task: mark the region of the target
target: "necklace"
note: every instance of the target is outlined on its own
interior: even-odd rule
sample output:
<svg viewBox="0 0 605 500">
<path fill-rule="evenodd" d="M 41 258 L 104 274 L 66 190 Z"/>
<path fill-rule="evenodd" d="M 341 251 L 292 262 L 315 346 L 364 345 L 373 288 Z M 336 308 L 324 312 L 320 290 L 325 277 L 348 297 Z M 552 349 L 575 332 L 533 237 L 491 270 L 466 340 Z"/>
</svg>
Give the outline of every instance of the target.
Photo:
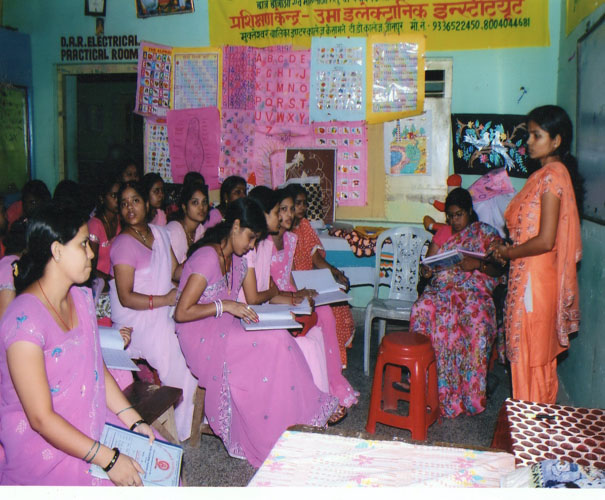
<svg viewBox="0 0 605 500">
<path fill-rule="evenodd" d="M 195 230 L 191 235 L 186 229 L 184 221 L 180 221 L 181 224 L 183 228 L 187 241 L 188 247 L 192 245 L 194 242 L 194 238 Z"/>
<path fill-rule="evenodd" d="M 40 289 L 46 301 L 51 308 L 52 310 L 59 319 L 63 324 L 67 330 L 67 331 L 71 331 L 73 327 L 73 321 L 71 327 L 67 324 L 59 314 L 52 304 L 49 300 L 44 291 L 39 280 L 37 282 Z M 72 318 L 72 312 L 71 305 L 69 302 L 69 297 L 68 300 L 69 312 L 70 322 Z"/>
<path fill-rule="evenodd" d="M 224 263 L 225 273 L 227 281 L 228 293 L 228 295 L 231 295 L 231 293 L 233 286 L 233 257 L 231 260 L 231 284 L 229 284 L 229 279 L 227 271 L 226 259 L 225 257 L 222 249 L 220 244 L 219 242 L 218 247 Z"/>
<path fill-rule="evenodd" d="M 147 240 L 146 236 L 145 236 L 133 226 L 130 226 L 142 240 L 145 245 L 147 245 Z M 147 231 L 147 236 L 149 236 L 149 228 Z"/>
</svg>

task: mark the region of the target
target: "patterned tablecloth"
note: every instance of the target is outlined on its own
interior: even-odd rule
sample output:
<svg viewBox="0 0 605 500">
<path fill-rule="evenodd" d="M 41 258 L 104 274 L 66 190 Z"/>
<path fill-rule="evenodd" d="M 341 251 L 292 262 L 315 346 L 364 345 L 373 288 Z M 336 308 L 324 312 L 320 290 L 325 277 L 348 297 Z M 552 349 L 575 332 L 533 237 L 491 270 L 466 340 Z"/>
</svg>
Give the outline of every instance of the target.
<svg viewBox="0 0 605 500">
<path fill-rule="evenodd" d="M 511 399 L 507 399 L 504 404 L 511 443 L 517 466 L 527 466 L 546 459 L 560 459 L 583 466 L 593 466 L 605 470 L 605 410 L 535 403 Z"/>
<path fill-rule="evenodd" d="M 377 441 L 308 432 L 285 431 L 277 442 L 272 451 L 250 482 L 248 486 L 347 487 L 369 487 L 382 486 L 391 487 L 414 486 L 447 487 L 499 487 L 501 477 L 514 470 L 514 457 L 508 453 L 412 444 L 394 441 Z"/>
</svg>

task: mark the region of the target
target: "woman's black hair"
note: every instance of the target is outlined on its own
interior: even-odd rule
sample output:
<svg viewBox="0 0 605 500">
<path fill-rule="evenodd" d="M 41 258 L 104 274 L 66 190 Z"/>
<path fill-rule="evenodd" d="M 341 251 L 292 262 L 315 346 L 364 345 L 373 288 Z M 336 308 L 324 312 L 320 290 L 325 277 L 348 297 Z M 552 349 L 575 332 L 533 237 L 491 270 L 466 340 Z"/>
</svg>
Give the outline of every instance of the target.
<svg viewBox="0 0 605 500">
<path fill-rule="evenodd" d="M 280 188 L 275 191 L 277 196 L 278 203 L 281 204 L 281 202 L 285 199 L 290 198 L 294 201 L 294 197 L 291 191 L 287 188 Z"/>
<path fill-rule="evenodd" d="M 557 155 L 562 163 L 566 166 L 572 182 L 579 214 L 582 215 L 584 196 L 584 192 L 583 179 L 578 170 L 578 166 L 576 158 L 571 153 L 571 146 L 573 138 L 573 126 L 570 118 L 564 109 L 555 105 L 545 105 L 534 109 L 527 115 L 527 121 L 533 121 L 542 129 L 546 131 L 553 140 L 558 134 L 561 139 L 560 146 L 552 153 Z"/>
<path fill-rule="evenodd" d="M 192 198 L 195 193 L 199 191 L 204 194 L 207 200 L 209 200 L 208 191 L 208 186 L 205 184 L 197 181 L 184 184 L 181 190 L 179 198 L 179 203 L 177 215 L 174 220 L 182 220 L 185 216 L 185 212 L 182 207 L 187 205 Z M 208 217 L 207 213 L 206 220 Z"/>
<path fill-rule="evenodd" d="M 124 225 L 126 221 L 122 220 L 120 207 L 123 193 L 127 188 L 131 188 L 142 198 L 144 203 L 148 203 L 148 191 L 144 189 L 142 183 L 135 181 L 131 181 L 120 184 L 120 188 L 118 192 L 118 208 L 120 215 L 121 220 Z"/>
<path fill-rule="evenodd" d="M 215 226 L 209 228 L 202 239 L 190 246 L 187 255 L 189 258 L 198 248 L 211 244 L 220 244 L 224 239 L 228 237 L 232 229 L 235 220 L 240 220 L 240 228 L 248 228 L 255 233 L 260 233 L 260 239 L 263 239 L 267 234 L 267 228 L 266 219 L 261 205 L 255 200 L 248 197 L 243 197 L 228 204 L 224 220 Z"/>
<path fill-rule="evenodd" d="M 147 192 L 149 198 L 149 194 L 154 184 L 161 181 L 164 185 L 164 181 L 158 173 L 154 172 L 149 173 L 145 174 L 141 180 L 142 185 Z"/>
<path fill-rule="evenodd" d="M 27 222 L 23 217 L 15 221 L 14 221 L 7 233 L 3 241 L 5 248 L 5 255 L 18 255 L 25 249 L 26 243 L 26 234 Z"/>
<path fill-rule="evenodd" d="M 294 201 L 295 201 L 297 196 L 301 194 L 305 196 L 306 199 L 308 199 L 308 195 L 307 191 L 301 184 L 293 183 L 288 185 L 287 184 L 286 188 L 292 195 Z"/>
<path fill-rule="evenodd" d="M 26 245 L 22 256 L 18 262 L 18 271 L 15 276 L 14 284 L 17 294 L 21 293 L 31 284 L 43 276 L 46 266 L 52 256 L 51 247 L 52 243 L 56 241 L 62 244 L 66 244 L 74 238 L 82 226 L 87 222 L 87 218 L 81 212 L 72 210 L 63 203 L 52 201 L 37 209 L 33 215 L 28 219 L 26 234 Z"/>
<path fill-rule="evenodd" d="M 278 200 L 277 193 L 273 190 L 266 186 L 261 185 L 253 188 L 250 192 L 248 196 L 253 199 L 257 201 L 261 206 L 266 214 L 269 214 L 274 207 L 278 204 Z"/>
<path fill-rule="evenodd" d="M 34 179 L 27 182 L 23 187 L 21 191 L 21 199 L 25 198 L 26 195 L 30 194 L 38 199 L 42 202 L 48 202 L 51 198 L 51 194 L 47 186 L 43 181 Z"/>
<path fill-rule="evenodd" d="M 473 203 L 472 198 L 470 194 L 466 189 L 462 188 L 456 188 L 450 192 L 446 198 L 445 203 L 445 209 L 446 209 L 452 206 L 457 206 L 469 214 L 470 222 L 471 223 L 478 221 L 478 217 L 476 213 L 473 208 Z"/>
<path fill-rule="evenodd" d="M 203 175 L 198 172 L 194 171 L 190 171 L 185 174 L 183 181 L 183 187 L 191 183 L 198 183 L 200 182 L 205 185 L 206 184 Z"/>
<path fill-rule="evenodd" d="M 118 162 L 116 167 L 114 176 L 122 182 L 122 174 L 129 166 L 134 165 L 136 169 L 138 175 L 140 180 L 142 177 L 142 173 L 136 161 L 132 158 L 128 157 L 119 161 Z"/>
<path fill-rule="evenodd" d="M 220 191 L 220 205 L 224 210 L 227 203 L 226 199 L 237 185 L 242 185 L 246 186 L 247 184 L 245 179 L 239 176 L 234 176 L 227 177 L 221 186 Z"/>
<path fill-rule="evenodd" d="M 95 215 L 99 217 L 103 214 L 104 208 L 104 199 L 106 195 L 110 192 L 114 185 L 118 184 L 119 186 L 121 183 L 120 179 L 114 178 L 115 177 L 107 176 L 100 185 L 97 194 L 97 198 L 95 211 Z"/>
</svg>

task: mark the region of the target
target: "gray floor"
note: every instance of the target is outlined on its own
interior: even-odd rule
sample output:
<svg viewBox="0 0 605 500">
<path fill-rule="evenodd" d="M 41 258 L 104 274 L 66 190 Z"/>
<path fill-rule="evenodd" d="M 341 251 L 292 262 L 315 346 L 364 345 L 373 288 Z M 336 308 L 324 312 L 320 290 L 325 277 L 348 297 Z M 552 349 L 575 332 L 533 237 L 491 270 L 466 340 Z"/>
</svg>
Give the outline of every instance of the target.
<svg viewBox="0 0 605 500">
<path fill-rule="evenodd" d="M 200 446 L 192 447 L 185 443 L 183 464 L 185 481 L 188 486 L 210 486 L 214 487 L 235 486 L 245 486 L 257 470 L 245 461 L 229 457 L 219 438 L 204 435 Z M 499 410 L 503 402 L 511 393 L 509 377 L 503 366 L 496 364 L 490 378 L 499 382 L 489 397 L 486 411 L 474 417 L 462 416 L 453 419 L 438 421 L 428 429 L 427 443 L 439 442 L 478 446 L 490 446 Z M 330 428 L 330 432 L 348 431 L 353 432 L 364 432 L 369 404 L 372 376 L 366 377 L 363 373 L 363 317 L 364 309 L 353 309 L 357 327 L 357 333 L 348 357 L 348 367 L 344 374 L 356 390 L 361 393 L 359 403 L 349 410 L 348 416 L 338 425 Z M 376 436 L 388 437 L 411 438 L 408 431 L 377 424 Z M 371 361 L 372 375 L 377 348 L 376 334 L 374 334 Z M 390 329 L 396 329 L 398 325 L 394 324 Z"/>
</svg>

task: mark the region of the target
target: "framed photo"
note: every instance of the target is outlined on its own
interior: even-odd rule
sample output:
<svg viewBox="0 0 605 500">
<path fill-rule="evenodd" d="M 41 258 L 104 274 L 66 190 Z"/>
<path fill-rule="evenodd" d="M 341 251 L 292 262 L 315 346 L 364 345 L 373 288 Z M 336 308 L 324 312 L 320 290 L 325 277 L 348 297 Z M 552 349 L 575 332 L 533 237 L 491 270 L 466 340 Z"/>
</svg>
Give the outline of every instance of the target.
<svg viewBox="0 0 605 500">
<path fill-rule="evenodd" d="M 84 0 L 85 6 L 85 15 L 90 16 L 100 16 L 104 17 L 106 14 L 106 0 Z"/>
<path fill-rule="evenodd" d="M 135 0 L 137 13 L 137 18 L 144 18 L 156 16 L 185 13 L 192 13 L 194 10 L 193 0 Z"/>
</svg>

